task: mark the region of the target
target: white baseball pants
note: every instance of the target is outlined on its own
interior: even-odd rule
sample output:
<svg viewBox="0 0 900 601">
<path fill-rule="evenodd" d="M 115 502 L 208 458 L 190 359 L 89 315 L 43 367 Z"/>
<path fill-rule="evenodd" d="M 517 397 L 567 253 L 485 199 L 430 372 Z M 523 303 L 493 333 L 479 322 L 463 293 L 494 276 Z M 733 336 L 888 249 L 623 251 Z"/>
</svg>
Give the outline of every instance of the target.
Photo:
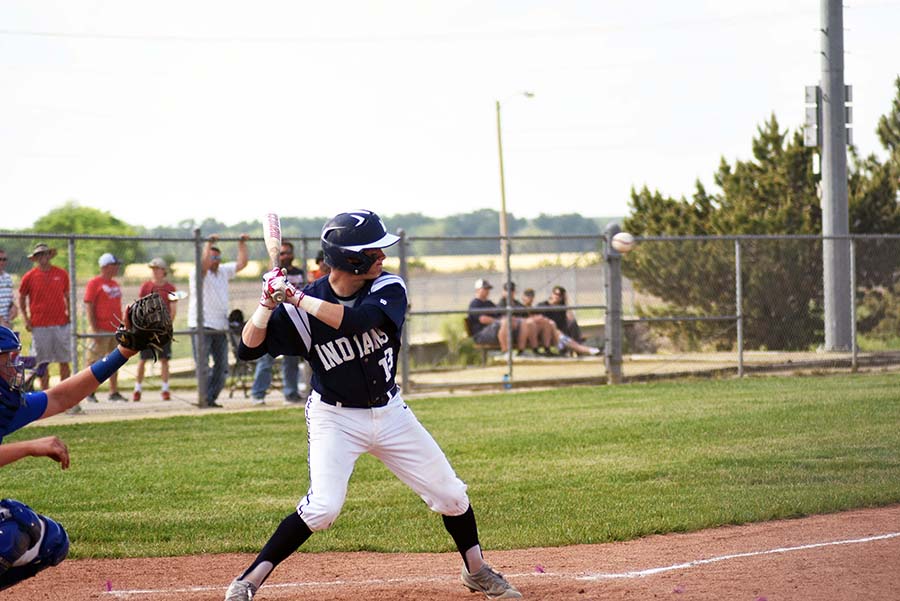
<svg viewBox="0 0 900 601">
<path fill-rule="evenodd" d="M 465 483 L 458 478 L 443 452 L 430 434 L 420 423 L 398 393 L 384 406 L 371 409 L 336 407 L 319 400 L 318 395 L 313 393 L 307 401 L 306 416 L 308 431 L 310 488 L 297 505 L 297 512 L 312 531 L 328 529 L 337 518 L 345 501 L 348 485 L 356 460 L 364 453 L 371 453 L 424 500 L 431 510 L 444 515 L 454 516 L 463 514 L 469 506 Z"/>
</svg>

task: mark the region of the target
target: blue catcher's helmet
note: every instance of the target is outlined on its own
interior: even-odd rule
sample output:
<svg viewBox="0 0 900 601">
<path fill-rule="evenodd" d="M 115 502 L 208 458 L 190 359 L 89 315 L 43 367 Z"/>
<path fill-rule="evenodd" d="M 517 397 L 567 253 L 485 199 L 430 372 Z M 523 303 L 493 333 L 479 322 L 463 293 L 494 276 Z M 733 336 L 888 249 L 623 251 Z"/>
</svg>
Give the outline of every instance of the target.
<svg viewBox="0 0 900 601">
<path fill-rule="evenodd" d="M 325 262 L 334 269 L 353 273 L 358 275 L 367 273 L 375 261 L 362 251 L 369 249 L 379 249 L 388 247 L 398 242 L 400 237 L 388 233 L 382 220 L 374 212 L 366 210 L 358 210 L 339 214 L 327 222 L 322 230 L 321 239 Z"/>
<path fill-rule="evenodd" d="M 14 390 L 20 390 L 24 383 L 24 365 L 19 355 L 21 348 L 21 344 L 18 335 L 6 326 L 0 326 L 0 354 L 10 353 L 6 356 L 4 365 L 11 367 L 15 370 L 15 374 L 11 380 L 7 380 L 9 387 Z"/>
</svg>

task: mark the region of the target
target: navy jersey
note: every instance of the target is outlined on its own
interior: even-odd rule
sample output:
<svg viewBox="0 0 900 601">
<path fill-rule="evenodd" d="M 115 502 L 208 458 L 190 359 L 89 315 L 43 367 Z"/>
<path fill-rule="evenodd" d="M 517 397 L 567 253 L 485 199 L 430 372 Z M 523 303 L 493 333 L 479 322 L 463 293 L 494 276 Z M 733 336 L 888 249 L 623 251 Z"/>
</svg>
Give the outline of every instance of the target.
<svg viewBox="0 0 900 601">
<path fill-rule="evenodd" d="M 355 296 L 351 307 L 345 306 L 345 313 L 340 329 L 334 329 L 296 306 L 283 304 L 276 308 L 268 324 L 265 340 L 259 349 L 248 349 L 242 343 L 238 353 L 242 359 L 254 359 L 266 352 L 272 356 L 295 355 L 305 357 L 312 369 L 311 387 L 331 403 L 339 402 L 345 406 L 364 407 L 394 390 L 397 363 L 401 344 L 401 333 L 407 309 L 406 283 L 398 276 L 384 271 L 379 277 L 366 283 Z M 303 291 L 310 296 L 334 303 L 342 301 L 333 292 L 327 278 L 323 277 L 307 285 Z M 349 324 L 365 324 L 356 327 Z"/>
<path fill-rule="evenodd" d="M 479 320 L 480 316 L 486 313 L 472 313 L 471 311 L 467 316 L 470 331 L 472 336 L 476 335 L 487 325 L 481 323 Z M 494 308 L 498 306 L 490 300 L 482 300 L 478 298 L 473 298 L 469 305 L 469 310 L 476 309 Z M 487 313 L 492 317 L 498 318 L 502 315 L 499 313 Z"/>
<path fill-rule="evenodd" d="M 7 435 L 40 418 L 46 410 L 47 404 L 47 395 L 44 391 L 25 393 L 10 389 L 6 381 L 0 378 L 0 442 Z"/>
</svg>

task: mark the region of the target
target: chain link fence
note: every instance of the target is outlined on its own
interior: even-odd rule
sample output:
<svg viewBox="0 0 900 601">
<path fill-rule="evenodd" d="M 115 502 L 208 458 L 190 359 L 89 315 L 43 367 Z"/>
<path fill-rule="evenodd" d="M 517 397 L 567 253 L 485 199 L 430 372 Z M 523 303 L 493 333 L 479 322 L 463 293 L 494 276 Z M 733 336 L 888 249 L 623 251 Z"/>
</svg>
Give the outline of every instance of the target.
<svg viewBox="0 0 900 601">
<path fill-rule="evenodd" d="M 823 282 L 823 238 L 815 236 L 756 236 L 676 238 L 656 237 L 641 238 L 635 251 L 621 258 L 622 270 L 636 291 L 632 304 L 624 309 L 626 326 L 633 330 L 624 343 L 623 374 L 632 379 L 701 371 L 741 374 L 754 371 L 836 369 L 894 365 L 900 360 L 894 303 L 899 291 L 896 282 L 900 260 L 900 236 L 891 235 L 851 236 L 851 289 L 846 291 L 851 313 L 837 317 L 852 322 L 855 333 L 845 344 L 829 344 L 825 335 L 825 292 Z"/>
<path fill-rule="evenodd" d="M 558 236 L 515 236 L 510 239 L 510 270 L 505 270 L 498 238 L 434 237 L 404 236 L 400 250 L 401 265 L 405 264 L 410 303 L 401 371 L 406 390 L 463 389 L 493 388 L 516 384 L 551 385 L 560 381 L 597 381 L 605 378 L 601 356 L 575 358 L 564 349 L 552 348 L 548 354 L 539 355 L 530 347 L 520 353 L 518 349 L 511 355 L 499 352 L 499 343 L 487 349 L 475 344 L 466 329 L 465 321 L 476 292 L 475 281 L 487 280 L 492 286 L 489 300 L 500 306 L 507 282 L 514 284 L 513 302 L 522 302 L 526 290 L 534 292 L 532 308 L 515 307 L 515 312 L 525 318 L 549 313 L 536 305 L 550 300 L 552 291 L 560 286 L 565 289 L 568 306 L 577 316 L 584 344 L 602 347 L 605 300 L 604 284 L 605 270 L 602 257 L 603 237 L 582 235 Z M 437 241 L 461 254 L 439 257 L 409 255 L 418 246 L 432 245 Z M 479 249 L 483 254 L 467 253 Z M 487 241 L 494 246 L 485 249 Z"/>
<path fill-rule="evenodd" d="M 852 236 L 853 286 L 852 316 L 855 343 L 846 349 L 826 350 L 821 237 L 812 236 L 640 237 L 634 251 L 610 261 L 604 236 L 511 236 L 509 270 L 501 259 L 499 238 L 486 237 L 409 236 L 400 231 L 403 239 L 386 263 L 387 269 L 405 276 L 410 303 L 399 377 L 407 391 L 448 390 L 606 382 L 617 360 L 623 381 L 686 374 L 739 374 L 765 370 L 854 369 L 860 366 L 892 366 L 900 361 L 900 285 L 896 282 L 900 257 L 900 236 Z M 27 256 L 38 242 L 57 248 L 52 264 L 66 271 L 71 281 L 68 297 L 73 367 L 85 367 L 85 354 L 92 339 L 83 301 L 87 281 L 99 274 L 98 257 L 108 251 L 126 261 L 116 278 L 121 287 L 123 305 L 139 296 L 140 287 L 152 276 L 147 262 L 158 255 L 170 264 L 169 281 L 192 296 L 177 302 L 172 368 L 174 385 L 198 389 L 205 367 L 194 362 L 191 343 L 198 331 L 188 325 L 188 307 L 197 294 L 188 284 L 206 238 L 198 231 L 179 239 L 0 233 L 0 247 L 5 251 L 16 297 L 23 275 L 36 265 Z M 537 354 L 530 347 L 521 353 L 479 348 L 467 334 L 464 321 L 479 278 L 492 282 L 490 299 L 499 304 L 506 281 L 515 284 L 515 300 L 521 300 L 526 289 L 534 290 L 535 305 L 550 298 L 555 288 L 563 287 L 567 294 L 565 310 L 578 321 L 583 346 L 604 348 L 604 357 L 558 348 L 549 354 Z M 249 317 L 259 296 L 259 277 L 269 263 L 261 237 L 248 240 L 250 262 L 229 285 L 229 305 L 214 310 L 229 313 L 236 309 Z M 606 326 L 610 269 L 621 269 L 621 357 L 614 357 Z M 232 338 L 229 347 L 230 374 L 224 393 L 246 392 L 253 371 L 236 368 Z M 317 237 L 291 236 L 299 267 L 314 268 L 309 259 L 319 250 Z M 219 240 L 225 263 L 237 257 L 237 238 Z M 20 315 L 11 326 L 21 334 L 27 350 L 31 339 Z M 125 391 L 136 369 L 132 361 L 122 371 Z M 525 316 L 548 310 L 515 308 Z M 148 383 L 158 375 L 149 363 Z"/>
</svg>

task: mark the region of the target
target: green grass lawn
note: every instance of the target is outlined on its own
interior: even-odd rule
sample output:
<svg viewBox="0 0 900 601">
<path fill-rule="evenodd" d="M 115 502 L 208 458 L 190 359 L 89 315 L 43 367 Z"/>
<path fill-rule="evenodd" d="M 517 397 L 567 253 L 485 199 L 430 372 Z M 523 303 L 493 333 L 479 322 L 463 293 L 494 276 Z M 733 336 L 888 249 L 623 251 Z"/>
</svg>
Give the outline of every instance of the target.
<svg viewBox="0 0 900 601">
<path fill-rule="evenodd" d="M 900 502 L 900 375 L 880 374 L 668 382 L 417 400 L 409 404 L 434 435 L 469 488 L 485 548 L 513 548 L 624 540 L 646 535 Z M 55 433 L 68 442 L 73 467 L 65 473 L 47 459 L 30 458 L 4 468 L 4 496 L 16 498 L 61 521 L 71 534 L 73 557 L 123 557 L 258 550 L 307 488 L 305 420 L 301 409 L 31 428 L 9 437 L 8 442 Z M 364 455 L 356 467 L 344 511 L 333 528 L 310 539 L 304 550 L 449 551 L 453 546 L 438 517 L 373 458 Z"/>
</svg>

